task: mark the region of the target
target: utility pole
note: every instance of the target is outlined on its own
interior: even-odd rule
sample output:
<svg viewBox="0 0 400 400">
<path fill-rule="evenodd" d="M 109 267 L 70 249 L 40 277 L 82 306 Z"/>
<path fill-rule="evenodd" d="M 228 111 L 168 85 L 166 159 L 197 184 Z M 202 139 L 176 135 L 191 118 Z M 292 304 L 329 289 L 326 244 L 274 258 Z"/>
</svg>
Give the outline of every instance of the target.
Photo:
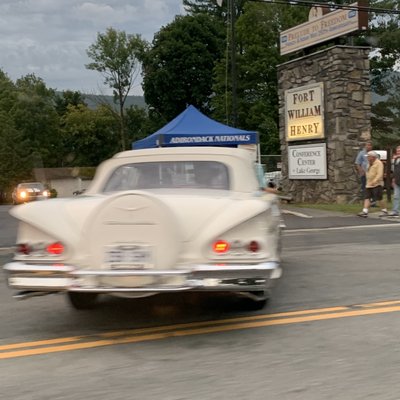
<svg viewBox="0 0 400 400">
<path fill-rule="evenodd" d="M 229 25 L 230 29 L 230 42 L 229 55 L 226 57 L 230 57 L 231 87 L 232 92 L 231 99 L 231 123 L 233 127 L 237 127 L 237 83 L 236 60 L 236 44 L 235 25 L 236 13 L 235 4 L 235 0 L 227 0 L 227 21 Z M 216 0 L 217 4 L 221 7 L 223 3 L 223 0 Z M 229 44 L 229 36 L 227 39 Z"/>
<path fill-rule="evenodd" d="M 232 123 L 233 127 L 237 127 L 237 83 L 236 60 L 236 44 L 235 25 L 236 13 L 234 0 L 228 0 L 229 4 L 230 25 L 231 31 L 231 46 L 230 50 L 231 50 L 230 54 L 231 58 L 231 77 L 232 99 Z"/>
</svg>

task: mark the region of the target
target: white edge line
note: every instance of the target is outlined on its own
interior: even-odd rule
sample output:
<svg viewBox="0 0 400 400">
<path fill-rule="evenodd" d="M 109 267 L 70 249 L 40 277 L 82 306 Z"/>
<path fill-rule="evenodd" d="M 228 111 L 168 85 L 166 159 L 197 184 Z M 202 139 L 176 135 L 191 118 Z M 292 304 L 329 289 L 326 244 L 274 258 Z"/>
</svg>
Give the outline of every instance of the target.
<svg viewBox="0 0 400 400">
<path fill-rule="evenodd" d="M 298 212 L 289 210 L 282 209 L 284 210 L 281 210 L 282 214 L 289 214 L 304 218 L 313 218 L 312 216 Z"/>
<path fill-rule="evenodd" d="M 285 234 L 293 233 L 308 232 L 314 232 L 332 230 L 347 230 L 356 229 L 377 228 L 399 227 L 399 225 L 397 224 L 378 224 L 376 225 L 365 225 L 353 226 L 335 227 L 315 228 L 293 229 L 284 229 L 283 232 Z"/>
</svg>

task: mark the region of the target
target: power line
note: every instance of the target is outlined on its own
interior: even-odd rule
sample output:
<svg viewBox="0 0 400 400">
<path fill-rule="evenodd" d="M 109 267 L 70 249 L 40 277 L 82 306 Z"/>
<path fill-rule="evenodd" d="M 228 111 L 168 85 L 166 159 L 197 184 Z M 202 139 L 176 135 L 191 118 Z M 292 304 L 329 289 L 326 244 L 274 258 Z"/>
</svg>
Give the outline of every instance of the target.
<svg viewBox="0 0 400 400">
<path fill-rule="evenodd" d="M 400 15 L 400 10 L 395 10 L 379 8 L 359 5 L 356 6 L 352 5 L 336 4 L 328 3 L 314 2 L 302 0 L 293 0 L 289 1 L 279 0 L 249 0 L 253 2 L 275 4 L 279 4 L 297 6 L 317 7 L 326 8 L 333 10 L 339 9 L 350 10 L 372 13 L 381 14 L 395 14 Z"/>
</svg>

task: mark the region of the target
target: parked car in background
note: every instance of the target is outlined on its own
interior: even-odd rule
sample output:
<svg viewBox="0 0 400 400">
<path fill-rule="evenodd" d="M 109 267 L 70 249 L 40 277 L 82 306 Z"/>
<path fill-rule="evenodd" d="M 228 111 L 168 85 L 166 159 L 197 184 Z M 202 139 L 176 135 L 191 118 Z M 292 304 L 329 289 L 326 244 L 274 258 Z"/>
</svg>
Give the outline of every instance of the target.
<svg viewBox="0 0 400 400">
<path fill-rule="evenodd" d="M 14 189 L 12 193 L 12 200 L 14 205 L 39 200 L 49 199 L 50 195 L 50 191 L 40 182 L 27 182 L 25 183 L 21 183 L 17 185 Z"/>
<path fill-rule="evenodd" d="M 13 261 L 5 265 L 8 286 L 19 291 L 16 296 L 23 298 L 55 292 L 66 292 L 72 305 L 77 309 L 92 308 L 100 294 L 107 294 L 124 297 L 142 297 L 164 292 L 198 291 L 225 292 L 241 296 L 252 309 L 263 307 L 268 298 L 272 283 L 281 276 L 280 255 L 280 214 L 278 197 L 274 194 L 260 192 L 253 159 L 248 150 L 218 147 L 172 147 L 122 152 L 101 164 L 91 185 L 84 194 L 70 198 L 53 199 L 12 208 L 10 212 L 19 222 L 15 255 Z"/>
<path fill-rule="evenodd" d="M 82 195 L 86 190 L 87 189 L 83 189 L 81 190 L 77 190 L 73 192 L 73 196 L 75 196 Z"/>
<path fill-rule="evenodd" d="M 282 180 L 282 175 L 281 171 L 272 171 L 270 172 L 266 172 L 264 176 L 265 181 L 267 187 L 276 188 L 277 190 L 281 190 L 282 188 L 281 182 Z"/>
<path fill-rule="evenodd" d="M 379 158 L 382 162 L 384 165 L 384 179 L 386 183 L 387 174 L 388 170 L 386 169 L 389 167 L 391 171 L 391 165 L 389 166 L 387 166 L 387 151 L 385 150 L 374 150 L 377 154 Z M 391 172 L 389 175 L 389 178 L 391 178 Z M 391 188 L 391 183 L 389 187 Z M 386 187 L 384 188 L 388 189 Z M 387 185 L 383 185 L 385 186 Z"/>
<path fill-rule="evenodd" d="M 378 155 L 379 159 L 383 162 L 386 162 L 387 158 L 387 151 L 385 150 L 374 150 Z"/>
</svg>

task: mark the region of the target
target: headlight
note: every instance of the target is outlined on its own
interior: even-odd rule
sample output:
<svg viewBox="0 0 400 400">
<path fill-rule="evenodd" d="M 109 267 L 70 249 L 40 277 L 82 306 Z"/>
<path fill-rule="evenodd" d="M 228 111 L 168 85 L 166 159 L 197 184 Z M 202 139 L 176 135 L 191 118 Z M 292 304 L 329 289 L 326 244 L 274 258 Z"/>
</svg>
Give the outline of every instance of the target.
<svg viewBox="0 0 400 400">
<path fill-rule="evenodd" d="M 22 191 L 19 193 L 19 197 L 23 199 L 25 199 L 27 197 L 27 193 L 24 191 Z"/>
<path fill-rule="evenodd" d="M 45 190 L 43 192 L 43 196 L 45 197 L 49 197 L 50 194 L 49 191 Z"/>
</svg>

